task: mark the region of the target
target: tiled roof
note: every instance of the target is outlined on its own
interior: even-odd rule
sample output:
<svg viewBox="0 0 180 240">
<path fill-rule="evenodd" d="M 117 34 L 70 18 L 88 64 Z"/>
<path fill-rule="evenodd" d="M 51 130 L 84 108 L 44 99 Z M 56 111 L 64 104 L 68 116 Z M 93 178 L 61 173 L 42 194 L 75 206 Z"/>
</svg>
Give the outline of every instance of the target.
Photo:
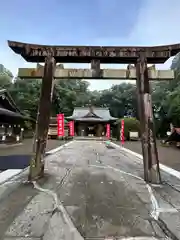
<svg viewBox="0 0 180 240">
<path fill-rule="evenodd" d="M 22 118 L 28 120 L 34 121 L 36 120 L 32 119 L 24 114 L 17 106 L 16 104 L 9 93 L 6 89 L 0 89 L 0 113 L 1 115 L 5 115 L 11 117 L 17 117 Z"/>
<path fill-rule="evenodd" d="M 1 108 L 0 106 L 0 116 L 1 114 L 4 115 L 11 117 L 18 117 L 22 118 L 23 116 L 19 113 L 8 110 L 4 108 Z"/>
<path fill-rule="evenodd" d="M 96 108 L 94 107 L 92 112 L 93 114 L 93 116 L 92 117 L 88 116 L 87 115 L 91 112 L 90 108 L 75 108 L 73 112 L 73 115 L 69 117 L 67 117 L 67 119 L 70 118 L 68 119 L 81 120 L 85 120 L 86 118 L 86 122 L 88 120 L 92 120 L 96 121 L 94 120 L 100 121 L 104 120 L 106 121 L 110 120 L 114 120 L 118 119 L 111 116 L 108 108 Z"/>
<path fill-rule="evenodd" d="M 0 97 L 3 97 L 3 95 L 6 99 L 8 103 L 9 108 L 8 110 L 20 113 L 21 114 L 22 114 L 20 110 L 17 106 L 9 93 L 6 89 L 0 89 Z"/>
</svg>

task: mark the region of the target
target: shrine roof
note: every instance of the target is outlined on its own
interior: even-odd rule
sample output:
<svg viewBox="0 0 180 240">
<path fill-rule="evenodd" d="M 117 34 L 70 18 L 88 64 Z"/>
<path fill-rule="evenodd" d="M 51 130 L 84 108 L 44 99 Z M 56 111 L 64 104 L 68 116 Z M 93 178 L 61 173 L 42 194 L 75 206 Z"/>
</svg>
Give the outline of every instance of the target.
<svg viewBox="0 0 180 240">
<path fill-rule="evenodd" d="M 67 63 L 89 63 L 94 59 L 98 59 L 102 63 L 122 63 L 127 64 L 136 62 L 140 52 L 145 52 L 145 55 L 147 58 L 148 63 L 154 64 L 157 63 L 163 63 L 169 58 L 177 54 L 180 50 L 180 44 L 167 45 L 157 46 L 57 46 L 32 44 L 13 41 L 8 41 L 9 47 L 16 53 L 21 55 L 26 61 L 31 62 L 44 62 L 46 57 L 50 54 L 56 59 L 56 62 Z"/>
<path fill-rule="evenodd" d="M 93 107 L 92 110 L 90 108 L 86 108 L 80 107 L 79 108 L 75 108 L 73 112 L 73 115 L 69 117 L 66 117 L 66 119 L 71 119 L 79 121 L 101 121 L 99 122 L 106 121 L 112 121 L 112 120 L 116 121 L 118 119 L 111 116 L 108 108 L 99 108 Z"/>
<path fill-rule="evenodd" d="M 34 121 L 34 120 L 25 115 L 17 106 L 13 99 L 12 98 L 9 92 L 5 89 L 0 89 L 0 115 L 4 115 L 8 117 L 16 117 L 28 120 Z"/>
<path fill-rule="evenodd" d="M 11 96 L 9 92 L 5 89 L 0 89 L 0 105 L 1 107 L 6 109 L 6 110 L 15 112 L 21 114 L 21 113 L 20 109 L 19 109 L 14 101 Z"/>
</svg>

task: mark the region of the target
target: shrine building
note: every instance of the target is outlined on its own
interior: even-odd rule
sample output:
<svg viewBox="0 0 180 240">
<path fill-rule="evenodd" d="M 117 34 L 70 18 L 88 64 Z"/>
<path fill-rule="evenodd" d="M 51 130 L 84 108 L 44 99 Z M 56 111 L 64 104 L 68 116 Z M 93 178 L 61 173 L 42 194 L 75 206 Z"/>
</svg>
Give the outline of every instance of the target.
<svg viewBox="0 0 180 240">
<path fill-rule="evenodd" d="M 72 120 L 74 121 L 75 133 L 76 136 L 86 136 L 101 137 L 106 136 L 106 125 L 109 124 L 111 125 L 118 119 L 111 116 L 108 108 L 98 108 L 90 106 L 91 107 L 78 107 L 74 109 L 72 116 L 66 117 L 67 121 Z"/>
</svg>

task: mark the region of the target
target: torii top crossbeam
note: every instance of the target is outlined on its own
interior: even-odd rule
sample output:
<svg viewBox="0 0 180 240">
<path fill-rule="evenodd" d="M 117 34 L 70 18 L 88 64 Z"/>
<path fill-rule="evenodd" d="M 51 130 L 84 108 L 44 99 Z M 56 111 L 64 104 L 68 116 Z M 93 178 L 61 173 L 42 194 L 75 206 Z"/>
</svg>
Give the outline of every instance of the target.
<svg viewBox="0 0 180 240">
<path fill-rule="evenodd" d="M 122 63 L 127 64 L 132 63 L 136 63 L 140 52 L 144 53 L 147 59 L 147 63 L 155 64 L 156 63 L 163 63 L 169 58 L 177 54 L 180 50 L 180 44 L 168 45 L 148 47 L 140 46 L 133 46 L 129 47 L 123 46 L 110 46 L 112 47 L 106 46 L 61 46 L 39 45 L 12 41 L 8 41 L 9 47 L 16 53 L 21 55 L 26 61 L 31 62 L 45 62 L 45 57 L 49 55 L 53 56 L 56 60 L 56 62 L 69 63 L 88 63 L 96 59 L 100 60 L 101 63 Z"/>
</svg>

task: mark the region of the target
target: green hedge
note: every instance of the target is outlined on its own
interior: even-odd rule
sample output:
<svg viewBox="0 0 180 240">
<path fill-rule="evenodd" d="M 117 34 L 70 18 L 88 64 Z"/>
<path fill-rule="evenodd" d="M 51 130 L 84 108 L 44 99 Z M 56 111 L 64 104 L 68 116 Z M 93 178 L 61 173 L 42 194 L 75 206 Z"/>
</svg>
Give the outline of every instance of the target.
<svg viewBox="0 0 180 240">
<path fill-rule="evenodd" d="M 133 131 L 136 132 L 140 132 L 140 124 L 139 120 L 138 120 L 135 118 L 124 118 L 124 132 L 125 140 L 129 140 L 129 132 Z M 117 140 L 120 140 L 120 136 L 121 122 L 122 119 L 119 119 L 117 122 Z"/>
</svg>

